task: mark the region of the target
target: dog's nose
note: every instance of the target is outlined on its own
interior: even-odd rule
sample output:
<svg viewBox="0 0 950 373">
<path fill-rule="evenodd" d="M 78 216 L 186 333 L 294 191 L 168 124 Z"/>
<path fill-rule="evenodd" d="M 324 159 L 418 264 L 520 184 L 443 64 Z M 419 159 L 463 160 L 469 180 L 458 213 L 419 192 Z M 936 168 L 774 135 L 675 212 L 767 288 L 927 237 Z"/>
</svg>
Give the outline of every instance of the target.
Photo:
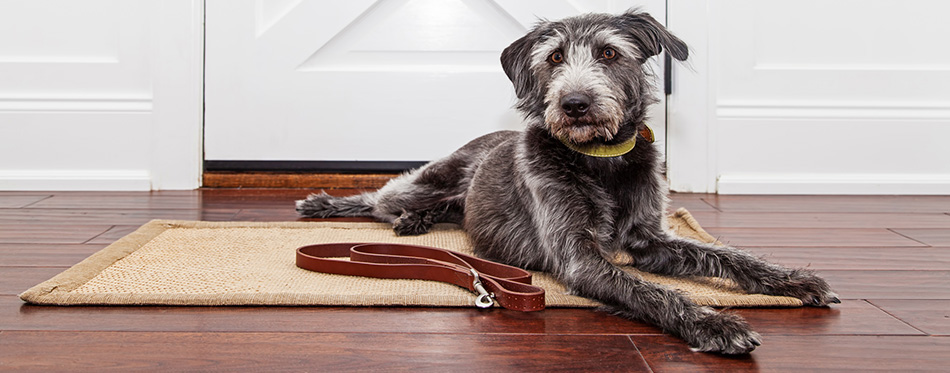
<svg viewBox="0 0 950 373">
<path fill-rule="evenodd" d="M 588 95 L 582 94 L 570 94 L 563 97 L 560 103 L 565 114 L 573 118 L 577 118 L 585 115 L 589 108 L 590 107 L 591 99 Z"/>
</svg>

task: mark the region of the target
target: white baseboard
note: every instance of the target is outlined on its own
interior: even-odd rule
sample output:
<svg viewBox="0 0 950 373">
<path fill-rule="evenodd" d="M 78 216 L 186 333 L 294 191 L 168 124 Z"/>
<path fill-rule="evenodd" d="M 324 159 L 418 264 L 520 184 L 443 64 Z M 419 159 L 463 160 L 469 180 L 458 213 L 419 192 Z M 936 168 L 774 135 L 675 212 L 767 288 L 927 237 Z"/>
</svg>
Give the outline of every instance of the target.
<svg viewBox="0 0 950 373">
<path fill-rule="evenodd" d="M 717 181 L 717 192 L 721 194 L 806 194 L 810 195 L 825 194 L 856 195 L 950 195 L 950 174 L 761 174 L 757 173 L 741 174 L 722 174 Z"/>
<path fill-rule="evenodd" d="M 74 191 L 149 191 L 152 186 L 150 174 L 147 170 L 0 170 L 0 190 Z"/>
</svg>

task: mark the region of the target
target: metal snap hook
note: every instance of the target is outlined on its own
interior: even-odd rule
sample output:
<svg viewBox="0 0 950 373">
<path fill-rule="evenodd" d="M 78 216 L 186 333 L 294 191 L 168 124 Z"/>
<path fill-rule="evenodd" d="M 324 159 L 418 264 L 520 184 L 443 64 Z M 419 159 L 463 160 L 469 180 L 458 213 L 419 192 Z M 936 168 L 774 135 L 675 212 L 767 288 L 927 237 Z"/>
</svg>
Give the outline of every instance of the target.
<svg viewBox="0 0 950 373">
<path fill-rule="evenodd" d="M 481 282 L 478 273 L 474 269 L 470 269 L 474 277 L 473 284 L 473 288 L 479 293 L 475 300 L 475 305 L 479 308 L 488 308 L 494 306 L 493 295 L 488 292 L 484 287 Z"/>
<path fill-rule="evenodd" d="M 479 308 L 489 308 L 493 306 L 494 302 L 491 296 L 492 295 L 485 293 L 487 294 L 482 294 L 477 297 L 475 301 L 475 305 Z"/>
</svg>

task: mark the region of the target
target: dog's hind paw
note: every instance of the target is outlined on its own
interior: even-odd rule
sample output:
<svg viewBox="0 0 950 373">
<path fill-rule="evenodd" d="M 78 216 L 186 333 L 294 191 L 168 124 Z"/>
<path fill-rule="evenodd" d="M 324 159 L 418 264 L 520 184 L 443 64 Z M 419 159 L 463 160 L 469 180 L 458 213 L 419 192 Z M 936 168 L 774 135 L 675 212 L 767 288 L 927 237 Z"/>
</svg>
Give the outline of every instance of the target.
<svg viewBox="0 0 950 373">
<path fill-rule="evenodd" d="M 306 199 L 296 201 L 296 212 L 303 217 L 318 218 L 326 218 L 332 216 L 334 210 L 329 202 L 332 197 L 324 192 L 317 194 L 310 194 Z"/>
<path fill-rule="evenodd" d="M 761 336 L 756 332 L 752 331 L 749 325 L 740 317 L 733 314 L 716 312 L 706 307 L 701 318 L 695 322 L 684 326 L 690 330 L 685 331 L 684 336 L 693 351 L 710 352 L 732 355 L 749 353 L 761 344 Z"/>
<path fill-rule="evenodd" d="M 434 223 L 434 222 L 430 215 L 424 212 L 416 212 L 404 211 L 399 217 L 394 220 L 393 224 L 393 228 L 396 234 L 400 236 L 404 236 L 419 235 L 427 233 Z"/>
</svg>

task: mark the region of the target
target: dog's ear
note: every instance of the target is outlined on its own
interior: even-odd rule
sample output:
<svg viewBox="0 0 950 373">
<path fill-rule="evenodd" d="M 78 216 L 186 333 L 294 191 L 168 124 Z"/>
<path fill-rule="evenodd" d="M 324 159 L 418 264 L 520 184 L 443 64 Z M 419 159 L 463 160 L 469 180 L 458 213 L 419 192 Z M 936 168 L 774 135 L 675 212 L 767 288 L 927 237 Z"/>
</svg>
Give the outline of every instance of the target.
<svg viewBox="0 0 950 373">
<path fill-rule="evenodd" d="M 542 29 L 546 27 L 547 22 L 542 21 L 533 29 L 524 36 L 515 41 L 503 50 L 500 59 L 504 71 L 513 84 L 518 98 L 523 98 L 536 86 L 533 75 L 530 71 L 531 57 L 531 52 L 543 33 Z"/>
<path fill-rule="evenodd" d="M 684 42 L 672 34 L 662 25 L 647 13 L 639 12 L 634 9 L 622 15 L 618 16 L 622 29 L 629 31 L 635 39 L 645 54 L 644 59 L 654 56 L 662 52 L 665 46 L 667 53 L 677 60 L 683 61 L 687 59 L 688 55 L 688 47 Z"/>
</svg>

